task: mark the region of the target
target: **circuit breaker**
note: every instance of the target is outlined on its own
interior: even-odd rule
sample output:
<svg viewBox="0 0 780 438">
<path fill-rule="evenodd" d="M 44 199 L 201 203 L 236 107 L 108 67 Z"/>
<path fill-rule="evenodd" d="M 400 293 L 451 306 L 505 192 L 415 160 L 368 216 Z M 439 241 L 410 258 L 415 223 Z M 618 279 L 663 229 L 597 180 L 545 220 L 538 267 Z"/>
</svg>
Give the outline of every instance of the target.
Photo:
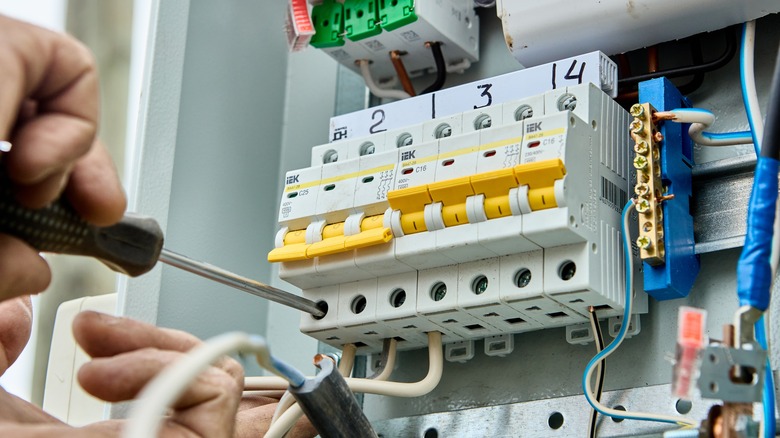
<svg viewBox="0 0 780 438">
<path fill-rule="evenodd" d="M 589 305 L 599 309 L 603 318 L 622 314 L 625 273 L 619 215 L 629 196 L 629 115 L 597 85 L 586 83 L 553 89 L 517 100 L 456 113 L 371 135 L 313 147 L 311 167 L 287 172 L 279 219 L 281 227 L 268 260 L 281 263 L 280 277 L 304 290 L 304 297 L 326 304 L 329 313 L 319 320 L 303 315 L 301 330 L 326 343 L 339 346 L 349 341 L 368 351 L 380 349 L 383 338 L 395 337 L 401 349 L 425 346 L 425 331 L 440 330 L 447 342 L 585 323 Z"/>
</svg>

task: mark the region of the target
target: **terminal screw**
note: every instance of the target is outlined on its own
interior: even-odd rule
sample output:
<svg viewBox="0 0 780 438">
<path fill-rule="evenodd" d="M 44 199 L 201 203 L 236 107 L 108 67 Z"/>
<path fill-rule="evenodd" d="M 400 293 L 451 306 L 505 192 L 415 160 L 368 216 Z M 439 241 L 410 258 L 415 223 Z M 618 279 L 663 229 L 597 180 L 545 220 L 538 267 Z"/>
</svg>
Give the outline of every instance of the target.
<svg viewBox="0 0 780 438">
<path fill-rule="evenodd" d="M 643 170 L 647 167 L 648 163 L 647 159 L 644 157 L 640 155 L 641 156 L 636 156 L 633 162 L 634 167 L 639 170 Z"/>
<path fill-rule="evenodd" d="M 642 197 L 646 197 L 649 195 L 650 189 L 647 183 L 639 183 L 635 185 L 635 192 L 638 196 Z"/>
<path fill-rule="evenodd" d="M 632 133 L 637 134 L 637 135 L 641 134 L 644 128 L 644 125 L 642 121 L 638 119 L 634 119 L 631 123 L 629 127 Z"/>
<path fill-rule="evenodd" d="M 645 236 L 640 236 L 636 241 L 637 246 L 643 250 L 647 250 L 651 248 L 652 244 L 651 240 Z"/>
<path fill-rule="evenodd" d="M 640 141 L 636 143 L 634 147 L 634 151 L 638 154 L 642 155 L 646 155 L 647 154 L 649 149 L 648 144 L 648 143 L 644 141 Z"/>
<path fill-rule="evenodd" d="M 656 132 L 653 137 L 655 142 L 659 143 L 663 141 L 664 137 L 662 133 L 660 132 Z"/>
<path fill-rule="evenodd" d="M 651 207 L 651 206 L 648 200 L 642 199 L 636 204 L 636 211 L 642 214 L 644 214 L 650 211 Z"/>
<path fill-rule="evenodd" d="M 639 104 L 635 104 L 633 105 L 632 105 L 629 112 L 631 116 L 637 118 L 641 118 L 644 114 L 644 107 Z"/>
</svg>

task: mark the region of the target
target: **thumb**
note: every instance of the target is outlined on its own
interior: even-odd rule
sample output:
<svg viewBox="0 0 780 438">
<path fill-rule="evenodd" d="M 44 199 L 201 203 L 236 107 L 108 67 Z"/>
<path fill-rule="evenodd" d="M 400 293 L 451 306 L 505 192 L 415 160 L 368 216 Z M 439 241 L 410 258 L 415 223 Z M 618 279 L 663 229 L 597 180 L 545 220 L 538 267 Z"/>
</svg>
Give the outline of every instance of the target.
<svg viewBox="0 0 780 438">
<path fill-rule="evenodd" d="M 0 302 L 0 376 L 12 365 L 19 356 L 27 343 L 31 334 L 32 324 L 32 306 L 30 296 L 24 296 Z"/>
</svg>

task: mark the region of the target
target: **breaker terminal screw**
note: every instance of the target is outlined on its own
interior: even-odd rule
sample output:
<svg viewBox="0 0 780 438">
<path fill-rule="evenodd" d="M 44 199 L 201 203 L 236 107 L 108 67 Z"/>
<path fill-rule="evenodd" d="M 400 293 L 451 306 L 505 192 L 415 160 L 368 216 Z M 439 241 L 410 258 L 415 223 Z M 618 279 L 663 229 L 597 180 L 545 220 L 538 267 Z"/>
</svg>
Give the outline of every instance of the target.
<svg viewBox="0 0 780 438">
<path fill-rule="evenodd" d="M 647 154 L 649 149 L 648 144 L 646 141 L 640 141 L 636 143 L 634 147 L 634 151 L 638 154 L 642 155 L 646 155 Z"/>
<path fill-rule="evenodd" d="M 650 211 L 651 207 L 649 200 L 641 199 L 636 205 L 635 207 L 637 212 L 644 214 Z"/>
<path fill-rule="evenodd" d="M 632 133 L 639 135 L 641 134 L 644 128 L 644 125 L 642 121 L 638 119 L 634 119 L 631 123 L 629 127 Z"/>
<path fill-rule="evenodd" d="M 431 295 L 434 301 L 441 301 L 445 296 L 447 292 L 447 288 L 445 284 L 443 283 L 439 283 L 434 286 L 434 287 L 431 292 Z"/>
<path fill-rule="evenodd" d="M 641 156 L 636 156 L 633 162 L 634 167 L 639 170 L 643 170 L 647 168 L 648 162 L 646 158 L 640 155 Z"/>
<path fill-rule="evenodd" d="M 644 250 L 648 250 L 651 248 L 652 244 L 651 240 L 645 236 L 639 236 L 641 237 L 637 238 L 636 243 L 638 247 Z"/>
<path fill-rule="evenodd" d="M 644 114 L 644 107 L 639 104 L 635 104 L 633 105 L 632 105 L 629 112 L 631 116 L 637 118 L 641 118 Z"/>
<path fill-rule="evenodd" d="M 639 183 L 637 184 L 636 184 L 634 189 L 636 194 L 641 197 L 647 197 L 650 191 L 650 187 L 645 183 Z"/>
</svg>

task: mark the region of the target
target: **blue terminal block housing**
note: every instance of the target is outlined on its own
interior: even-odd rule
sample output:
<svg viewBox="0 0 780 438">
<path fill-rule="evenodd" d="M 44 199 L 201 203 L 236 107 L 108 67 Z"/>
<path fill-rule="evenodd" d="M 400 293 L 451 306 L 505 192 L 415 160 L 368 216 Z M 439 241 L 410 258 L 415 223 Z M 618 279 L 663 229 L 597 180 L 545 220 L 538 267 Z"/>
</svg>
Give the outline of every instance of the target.
<svg viewBox="0 0 780 438">
<path fill-rule="evenodd" d="M 692 142 L 688 134 L 688 124 L 661 122 L 657 128 L 663 137 L 661 144 L 661 178 L 666 194 L 674 197 L 663 201 L 663 228 L 665 247 L 665 263 L 654 266 L 644 262 L 643 267 L 645 291 L 658 300 L 666 300 L 687 297 L 700 270 L 700 258 L 695 254 L 694 225 L 690 207 L 692 192 L 692 177 L 693 155 Z M 687 99 L 683 97 L 673 84 L 665 78 L 660 78 L 639 83 L 639 103 L 650 103 L 657 111 L 664 111 L 691 106 Z"/>
</svg>

